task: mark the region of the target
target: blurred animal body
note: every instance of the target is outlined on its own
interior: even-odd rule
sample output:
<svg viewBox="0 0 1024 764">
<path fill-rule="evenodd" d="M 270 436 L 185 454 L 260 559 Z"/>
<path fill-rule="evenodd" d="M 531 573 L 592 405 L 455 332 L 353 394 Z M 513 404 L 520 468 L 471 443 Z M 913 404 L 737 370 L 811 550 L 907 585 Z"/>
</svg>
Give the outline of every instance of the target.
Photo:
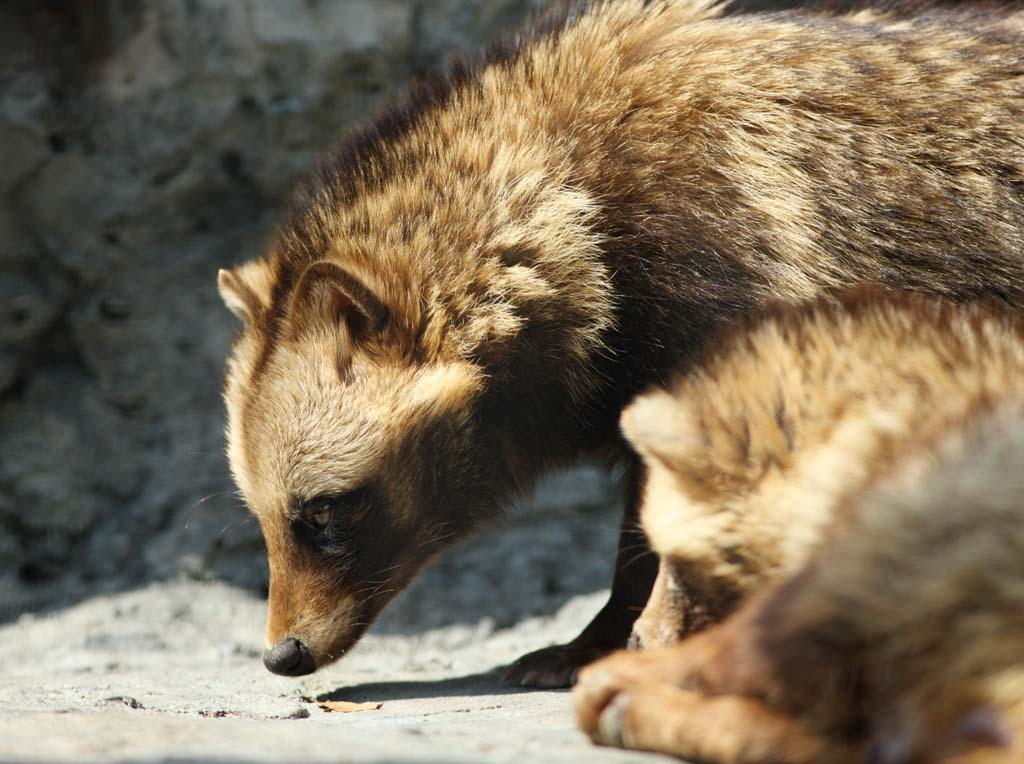
<svg viewBox="0 0 1024 764">
<path fill-rule="evenodd" d="M 644 394 L 624 415 L 624 428 L 651 468 L 642 519 L 669 582 L 675 565 L 728 579 L 748 597 L 732 617 L 676 646 L 614 655 L 584 670 L 576 694 L 579 722 L 599 742 L 656 750 L 704 761 L 752 764 L 1017 762 L 1024 756 L 1024 324 L 974 307 L 957 307 L 921 298 L 859 291 L 839 303 L 782 309 L 727 337 L 696 370 L 683 374 L 669 390 Z M 674 602 L 663 594 L 648 606 L 658 617 L 669 617 Z"/>
<path fill-rule="evenodd" d="M 896 19 L 877 12 L 845 17 L 805 12 L 741 16 L 698 0 L 620 1 L 585 4 L 549 19 L 518 42 L 415 87 L 368 125 L 346 137 L 302 187 L 267 256 L 220 275 L 221 294 L 246 325 L 232 352 L 227 378 L 228 450 L 233 473 L 266 538 L 271 575 L 267 666 L 281 673 L 304 673 L 344 655 L 390 598 L 445 546 L 498 515 L 511 496 L 530 490 L 538 475 L 592 453 L 623 459 L 636 494 L 641 472 L 617 430 L 620 410 L 635 394 L 696 356 L 714 327 L 773 298 L 799 299 L 865 281 L 968 300 L 983 295 L 1016 306 L 1024 305 L 1024 54 L 1012 13 L 936 12 Z M 609 603 L 575 642 L 527 656 L 512 672 L 526 684 L 565 685 L 578 666 L 624 643 L 655 577 L 648 555 L 624 572 L 619 564 Z M 722 597 L 683 581 L 693 607 L 713 620 Z M 634 501 L 626 517 L 619 563 L 637 558 Z"/>
</svg>

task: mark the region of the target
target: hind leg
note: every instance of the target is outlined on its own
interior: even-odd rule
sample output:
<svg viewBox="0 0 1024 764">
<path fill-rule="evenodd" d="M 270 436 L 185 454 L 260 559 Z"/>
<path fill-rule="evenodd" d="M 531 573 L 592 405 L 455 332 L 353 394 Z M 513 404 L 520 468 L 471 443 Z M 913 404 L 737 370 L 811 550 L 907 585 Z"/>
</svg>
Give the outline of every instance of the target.
<svg viewBox="0 0 1024 764">
<path fill-rule="evenodd" d="M 664 753 L 687 759 L 728 764 L 814 764 L 822 753 L 821 743 L 798 720 L 780 713 L 757 700 L 737 695 L 710 696 L 659 683 L 611 684 L 600 687 L 600 679 L 588 678 L 589 692 L 599 694 L 603 703 L 597 715 L 587 714 L 592 723 L 583 730 L 598 744 Z"/>
<path fill-rule="evenodd" d="M 581 673 L 573 695 L 578 722 L 588 732 L 598 729 L 598 720 L 607 705 L 616 694 L 628 687 L 659 686 L 698 692 L 708 691 L 724 683 L 716 677 L 719 656 L 725 647 L 724 642 L 714 639 L 718 628 L 689 638 L 684 644 L 641 651 L 618 651 L 586 667 Z"/>
<path fill-rule="evenodd" d="M 727 764 L 813 764 L 823 751 L 819 740 L 797 720 L 750 696 L 718 692 L 736 681 L 726 645 L 715 639 L 715 629 L 677 646 L 644 652 L 618 652 L 584 669 L 574 692 L 577 720 L 584 732 L 597 744 L 664 753 L 690 759 Z M 751 686 L 758 684 L 752 677 Z"/>
<path fill-rule="evenodd" d="M 686 758 L 734 764 L 810 764 L 823 747 L 798 719 L 759 700 L 766 697 L 780 697 L 781 688 L 769 656 L 764 654 L 758 635 L 758 604 L 751 603 L 730 619 L 675 646 L 640 652 L 618 652 L 582 670 L 573 698 L 579 725 L 595 742 L 672 754 Z"/>
</svg>

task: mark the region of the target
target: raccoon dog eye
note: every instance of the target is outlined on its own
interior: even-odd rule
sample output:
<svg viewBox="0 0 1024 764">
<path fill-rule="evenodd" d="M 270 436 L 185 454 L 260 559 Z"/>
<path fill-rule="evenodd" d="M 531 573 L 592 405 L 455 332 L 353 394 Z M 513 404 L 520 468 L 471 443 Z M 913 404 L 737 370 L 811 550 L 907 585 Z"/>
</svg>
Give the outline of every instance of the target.
<svg viewBox="0 0 1024 764">
<path fill-rule="evenodd" d="M 315 497 L 299 504 L 293 526 L 300 537 L 315 545 L 321 545 L 327 541 L 327 536 L 337 536 L 331 542 L 350 537 L 367 515 L 371 507 L 371 497 L 372 487 L 364 486 L 342 494 L 326 494 Z"/>
<path fill-rule="evenodd" d="M 329 525 L 332 514 L 332 507 L 329 505 L 323 505 L 309 516 L 310 521 L 317 529 L 324 529 Z"/>
</svg>

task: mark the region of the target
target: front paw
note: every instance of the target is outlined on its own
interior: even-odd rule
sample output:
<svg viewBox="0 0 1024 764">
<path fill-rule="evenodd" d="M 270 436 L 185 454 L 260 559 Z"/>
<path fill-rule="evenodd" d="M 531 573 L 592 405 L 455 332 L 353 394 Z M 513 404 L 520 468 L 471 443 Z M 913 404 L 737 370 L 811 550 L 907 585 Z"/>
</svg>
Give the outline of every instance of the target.
<svg viewBox="0 0 1024 764">
<path fill-rule="evenodd" d="M 616 672 L 607 658 L 581 671 L 572 695 L 577 722 L 583 732 L 595 743 L 623 747 L 624 743 L 621 734 L 621 719 L 625 697 L 622 692 L 630 683 L 628 677 Z M 621 701 L 616 704 L 617 697 Z"/>
<path fill-rule="evenodd" d="M 692 750 L 686 740 L 676 740 L 672 730 L 685 721 L 688 712 L 701 706 L 701 696 L 666 685 L 634 683 L 608 672 L 583 673 L 573 693 L 574 706 L 578 725 L 594 744 L 604 746 L 661 752 L 684 757 Z"/>
<path fill-rule="evenodd" d="M 504 680 L 509 683 L 527 687 L 550 689 L 566 688 L 574 685 L 580 669 L 607 654 L 608 650 L 591 646 L 581 647 L 570 644 L 556 645 L 535 651 L 521 657 L 505 671 Z"/>
<path fill-rule="evenodd" d="M 582 671 L 573 695 L 577 723 L 595 744 L 664 753 L 685 759 L 730 764 L 808 764 L 820 760 L 824 751 L 823 741 L 815 736 L 797 719 L 783 714 L 755 699 L 736 695 L 705 695 L 662 683 L 637 681 L 608 669 L 603 661 Z"/>
<path fill-rule="evenodd" d="M 640 685 L 655 685 L 678 679 L 678 661 L 674 659 L 677 651 L 660 650 L 651 652 L 616 651 L 582 670 L 574 691 L 573 698 L 580 725 L 594 741 L 609 745 L 622 745 L 621 741 L 616 742 L 617 734 L 611 734 L 609 725 L 613 718 L 621 718 L 622 708 L 606 710 L 617 696 L 628 688 Z M 599 721 L 606 716 L 605 723 Z"/>
</svg>

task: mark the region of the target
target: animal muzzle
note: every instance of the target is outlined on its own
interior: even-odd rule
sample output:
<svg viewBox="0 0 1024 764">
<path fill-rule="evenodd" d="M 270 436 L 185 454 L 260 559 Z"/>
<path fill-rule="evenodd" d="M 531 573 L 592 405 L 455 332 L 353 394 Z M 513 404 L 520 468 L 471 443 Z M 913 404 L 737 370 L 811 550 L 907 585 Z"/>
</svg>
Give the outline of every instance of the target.
<svg viewBox="0 0 1024 764">
<path fill-rule="evenodd" d="M 300 640 L 289 637 L 264 652 L 263 661 L 266 668 L 273 673 L 285 676 L 300 676 L 312 673 L 316 667 L 312 653 Z"/>
</svg>

